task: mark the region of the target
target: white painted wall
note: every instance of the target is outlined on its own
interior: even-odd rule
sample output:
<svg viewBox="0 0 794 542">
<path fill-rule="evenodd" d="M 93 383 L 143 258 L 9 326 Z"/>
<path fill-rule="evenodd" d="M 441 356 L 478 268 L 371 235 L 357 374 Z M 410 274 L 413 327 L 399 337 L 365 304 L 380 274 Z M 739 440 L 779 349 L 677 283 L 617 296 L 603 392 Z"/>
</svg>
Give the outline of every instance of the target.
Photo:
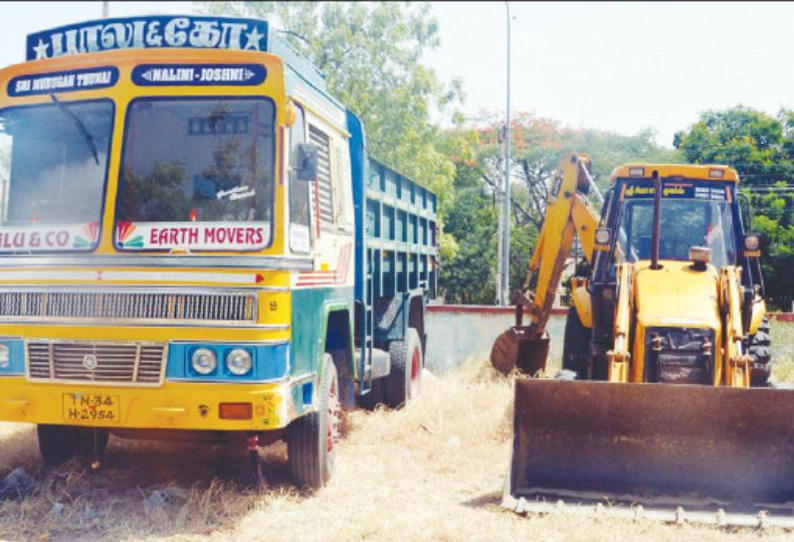
<svg viewBox="0 0 794 542">
<path fill-rule="evenodd" d="M 492 345 L 495 339 L 515 322 L 513 314 L 461 313 L 427 312 L 426 330 L 428 335 L 425 365 L 432 373 L 443 373 L 461 365 L 471 358 L 489 359 Z M 551 338 L 549 361 L 549 367 L 561 367 L 563 335 L 566 317 L 554 315 L 549 320 L 548 328 Z"/>
</svg>

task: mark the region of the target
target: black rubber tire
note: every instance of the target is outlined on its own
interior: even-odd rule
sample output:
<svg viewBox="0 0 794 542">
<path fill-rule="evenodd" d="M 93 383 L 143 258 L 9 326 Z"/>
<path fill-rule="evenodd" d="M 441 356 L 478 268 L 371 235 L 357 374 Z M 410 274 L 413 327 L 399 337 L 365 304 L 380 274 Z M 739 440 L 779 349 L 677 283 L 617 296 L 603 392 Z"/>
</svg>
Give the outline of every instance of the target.
<svg viewBox="0 0 794 542">
<path fill-rule="evenodd" d="M 421 390 L 421 375 L 423 364 L 422 346 L 418 332 L 413 327 L 408 329 L 404 340 L 392 341 L 389 346 L 390 366 L 390 373 L 385 379 L 385 398 L 387 406 L 395 409 L 408 404 L 413 400 L 417 398 Z"/>
<path fill-rule="evenodd" d="M 100 428 L 90 428 L 70 426 L 38 424 L 37 430 L 40 453 L 45 463 L 50 466 L 55 466 L 63 463 L 77 456 L 88 457 L 92 456 L 101 458 L 106 450 L 109 438 L 109 430 Z"/>
<path fill-rule="evenodd" d="M 338 399 L 339 388 L 336 368 L 330 354 L 325 354 L 323 372 L 319 388 L 318 409 L 295 420 L 288 426 L 287 443 L 289 468 L 292 481 L 298 488 L 316 490 L 320 489 L 328 483 L 333 473 L 337 446 L 335 441 L 328 448 L 329 434 L 329 403 L 333 400 L 332 395 L 336 393 L 338 413 L 342 414 Z"/>
<path fill-rule="evenodd" d="M 585 327 L 582 323 L 575 306 L 571 306 L 568 312 L 564 334 L 563 355 L 563 359 L 562 364 L 563 370 L 572 371 L 577 374 L 577 379 L 582 380 L 588 379 L 587 371 L 591 336 L 591 330 Z"/>
<path fill-rule="evenodd" d="M 767 387 L 770 385 L 769 378 L 771 374 L 772 366 L 770 325 L 767 318 L 764 317 L 755 335 L 751 337 L 748 353 L 753 359 L 754 363 L 751 375 L 751 387 Z"/>
</svg>

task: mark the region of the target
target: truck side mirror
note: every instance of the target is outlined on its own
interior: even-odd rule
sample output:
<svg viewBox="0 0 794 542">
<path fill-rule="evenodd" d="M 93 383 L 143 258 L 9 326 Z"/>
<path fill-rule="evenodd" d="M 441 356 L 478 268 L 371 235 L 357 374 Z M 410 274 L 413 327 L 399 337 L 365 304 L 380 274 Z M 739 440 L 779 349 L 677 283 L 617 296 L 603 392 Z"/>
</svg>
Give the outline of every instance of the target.
<svg viewBox="0 0 794 542">
<path fill-rule="evenodd" d="M 304 181 L 315 181 L 318 174 L 318 147 L 310 143 L 300 143 L 297 149 L 297 163 L 296 165 L 297 179 Z"/>
</svg>

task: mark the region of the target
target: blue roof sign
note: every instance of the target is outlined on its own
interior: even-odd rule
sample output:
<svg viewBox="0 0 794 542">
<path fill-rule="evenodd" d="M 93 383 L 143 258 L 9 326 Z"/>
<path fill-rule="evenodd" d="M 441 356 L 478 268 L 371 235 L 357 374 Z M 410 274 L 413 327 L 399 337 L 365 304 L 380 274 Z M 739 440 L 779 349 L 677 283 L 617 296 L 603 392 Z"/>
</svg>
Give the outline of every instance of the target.
<svg viewBox="0 0 794 542">
<path fill-rule="evenodd" d="M 262 84 L 266 78 L 267 72 L 265 66 L 253 64 L 203 64 L 199 65 L 183 64 L 147 64 L 134 67 L 132 73 L 132 82 L 139 86 L 153 86 L 210 85 L 247 85 L 252 86 Z"/>
<path fill-rule="evenodd" d="M 14 97 L 79 90 L 89 90 L 112 87 L 118 82 L 119 72 L 116 67 L 106 66 L 95 68 L 81 69 L 58 72 L 52 72 L 41 74 L 17 76 L 11 79 L 7 86 L 7 91 L 10 96 Z"/>
<path fill-rule="evenodd" d="M 103 19 L 59 27 L 27 35 L 25 60 L 33 60 L 119 49 L 172 48 L 218 49 L 268 51 L 268 23 L 262 20 L 205 16 L 147 16 L 141 17 Z"/>
</svg>

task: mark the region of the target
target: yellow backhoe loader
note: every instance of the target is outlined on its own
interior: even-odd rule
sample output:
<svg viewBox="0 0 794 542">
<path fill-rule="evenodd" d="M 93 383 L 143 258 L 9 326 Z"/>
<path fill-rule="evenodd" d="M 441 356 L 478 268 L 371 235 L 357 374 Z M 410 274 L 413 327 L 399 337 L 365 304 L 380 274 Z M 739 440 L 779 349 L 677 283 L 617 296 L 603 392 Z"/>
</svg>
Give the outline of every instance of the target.
<svg viewBox="0 0 794 542">
<path fill-rule="evenodd" d="M 493 365 L 504 373 L 516 368 L 513 457 L 505 494 L 505 504 L 520 511 L 550 511 L 565 503 L 596 504 L 602 497 L 633 506 L 599 509 L 673 519 L 752 525 L 772 520 L 794 527 L 791 505 L 783 516 L 773 504 L 794 501 L 794 391 L 769 387 L 770 342 L 759 257 L 759 238 L 743 228 L 750 208 L 740 204 L 737 172 L 725 166 L 700 165 L 630 164 L 614 169 L 599 215 L 588 201 L 588 192 L 598 191 L 589 173 L 589 157 L 571 153 L 564 158 L 551 188 L 543 226 L 523 290 L 516 295 L 516 325 L 496 339 L 491 356 Z M 588 276 L 572 280 L 572 304 L 566 321 L 562 369 L 557 378 L 534 378 L 545 369 L 549 338 L 546 327 L 554 296 L 576 235 L 589 266 Z"/>
</svg>

